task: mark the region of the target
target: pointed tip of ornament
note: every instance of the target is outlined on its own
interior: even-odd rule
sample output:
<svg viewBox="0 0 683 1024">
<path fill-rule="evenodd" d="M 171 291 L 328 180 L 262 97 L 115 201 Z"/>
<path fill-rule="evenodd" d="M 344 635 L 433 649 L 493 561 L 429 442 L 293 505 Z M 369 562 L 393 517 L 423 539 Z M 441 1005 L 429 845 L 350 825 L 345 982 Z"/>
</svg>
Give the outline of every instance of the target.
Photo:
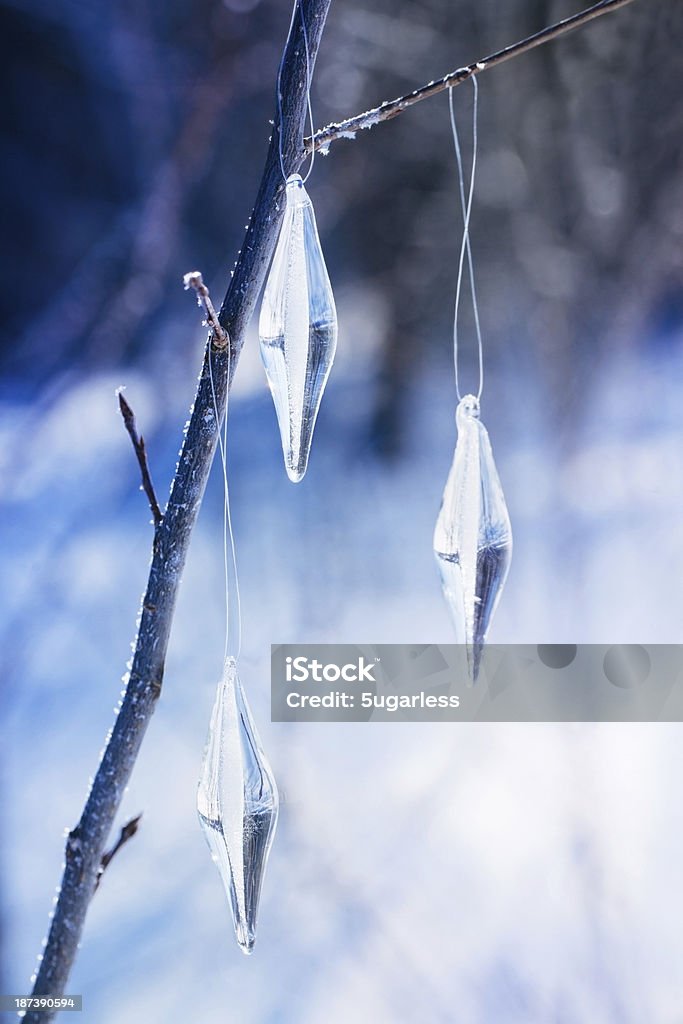
<svg viewBox="0 0 683 1024">
<path fill-rule="evenodd" d="M 240 928 L 236 934 L 238 944 L 242 952 L 246 956 L 251 956 L 254 950 L 256 939 L 255 931 L 251 929 Z"/>
<path fill-rule="evenodd" d="M 239 946 L 243 954 L 248 957 L 252 955 L 254 950 L 255 944 L 255 938 L 251 938 L 248 942 L 239 942 Z"/>
<path fill-rule="evenodd" d="M 478 680 L 481 664 L 481 660 L 484 649 L 484 643 L 479 641 L 467 646 L 467 657 L 470 681 L 473 686 Z"/>
<path fill-rule="evenodd" d="M 288 477 L 292 483 L 300 483 L 303 479 L 306 473 L 307 466 L 305 463 L 302 468 L 300 464 L 296 466 L 292 466 L 286 463 L 285 466 Z"/>
</svg>

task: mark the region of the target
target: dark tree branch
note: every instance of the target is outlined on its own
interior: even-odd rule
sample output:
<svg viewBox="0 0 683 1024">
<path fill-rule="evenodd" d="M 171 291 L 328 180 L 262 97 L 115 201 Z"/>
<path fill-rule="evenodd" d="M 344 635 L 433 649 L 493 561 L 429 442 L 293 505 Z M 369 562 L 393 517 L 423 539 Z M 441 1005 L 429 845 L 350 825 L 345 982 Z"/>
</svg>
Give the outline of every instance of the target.
<svg viewBox="0 0 683 1024">
<path fill-rule="evenodd" d="M 211 299 L 208 287 L 204 283 L 201 272 L 194 271 L 184 275 L 184 284 L 185 290 L 193 289 L 197 295 L 198 305 L 204 309 L 206 316 L 205 325 L 211 328 L 213 335 L 212 344 L 215 349 L 224 349 L 229 343 L 229 337 L 227 332 L 221 325 Z"/>
<path fill-rule="evenodd" d="M 122 827 L 118 838 L 112 847 L 102 855 L 100 866 L 95 886 L 95 891 L 97 891 L 104 872 L 114 857 L 125 844 L 137 833 L 142 816 L 141 814 L 130 820 Z"/>
<path fill-rule="evenodd" d="M 383 103 L 377 107 L 340 122 L 331 124 L 315 133 L 313 140 L 316 150 L 327 150 L 331 143 L 341 138 L 354 138 L 356 133 L 397 116 L 412 105 L 437 94 L 448 88 L 457 86 L 470 78 L 572 31 L 601 16 L 623 7 L 633 0 L 602 0 L 593 6 L 542 30 L 527 38 L 476 62 L 451 72 L 437 81 L 428 84 L 408 94 Z M 311 137 L 305 140 L 306 151 L 311 152 Z"/>
<path fill-rule="evenodd" d="M 151 564 L 127 688 L 78 825 L 67 839 L 65 865 L 58 898 L 33 991 L 35 995 L 62 995 L 75 959 L 88 908 L 96 884 L 105 845 L 162 687 L 165 659 L 179 585 L 189 545 L 216 448 L 219 426 L 225 412 L 229 384 L 243 343 L 245 330 L 256 304 L 276 242 L 284 207 L 284 188 L 278 152 L 278 139 L 281 131 L 284 167 L 292 174 L 304 160 L 303 132 L 306 113 L 306 62 L 301 20 L 297 18 L 287 45 L 282 75 L 283 121 L 272 134 L 260 187 L 241 251 L 219 315 L 220 326 L 229 334 L 230 346 L 213 350 L 212 367 L 219 422 L 215 418 L 206 348 L 202 372 L 166 510 L 156 531 Z M 308 36 L 311 68 L 314 64 L 331 0 L 301 0 Z M 25 1024 L 46 1024 L 55 1014 L 29 1010 L 24 1017 Z"/>
<path fill-rule="evenodd" d="M 156 497 L 148 465 L 145 443 L 143 437 L 138 435 L 135 417 L 132 409 L 123 394 L 122 388 L 117 393 L 120 409 L 126 429 L 130 437 L 138 462 L 141 474 L 142 487 L 147 497 L 155 526 L 159 526 L 163 518 L 161 510 Z"/>
<path fill-rule="evenodd" d="M 284 209 L 283 188 L 278 141 L 281 137 L 282 159 L 287 175 L 296 172 L 306 156 L 303 133 L 306 115 L 306 61 L 301 19 L 296 17 L 286 48 L 281 84 L 283 116 L 273 131 L 257 198 L 227 293 L 217 319 L 230 341 L 221 348 L 215 344 L 216 327 L 207 311 L 207 318 L 213 329 L 205 352 L 202 372 L 166 510 L 156 529 L 151 564 L 126 691 L 80 819 L 66 841 L 66 861 L 57 903 L 32 994 L 58 996 L 63 994 L 80 942 L 88 907 L 98 881 L 104 848 L 161 690 L 168 642 L 182 571 L 217 444 L 218 431 L 226 409 L 227 395 L 249 323 L 273 253 Z M 554 27 L 479 64 L 458 72 L 407 97 L 316 134 L 316 146 L 400 113 L 404 107 L 545 41 L 623 4 L 629 0 L 608 0 L 565 24 L 565 28 Z M 312 71 L 331 0 L 299 0 L 306 24 Z M 29 1010 L 24 1017 L 25 1024 L 47 1024 L 55 1014 Z M 213 388 L 208 361 L 212 344 Z M 214 394 L 219 418 L 214 413 Z"/>
</svg>

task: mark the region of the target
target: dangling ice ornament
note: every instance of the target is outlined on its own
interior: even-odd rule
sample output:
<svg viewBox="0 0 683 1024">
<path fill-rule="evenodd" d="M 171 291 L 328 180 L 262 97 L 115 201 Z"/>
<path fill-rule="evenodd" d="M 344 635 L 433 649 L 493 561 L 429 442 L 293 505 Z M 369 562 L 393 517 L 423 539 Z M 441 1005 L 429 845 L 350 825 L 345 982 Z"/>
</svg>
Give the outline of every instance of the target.
<svg viewBox="0 0 683 1024">
<path fill-rule="evenodd" d="M 280 431 L 286 470 L 291 481 L 299 483 L 306 471 L 314 428 L 323 393 L 334 357 L 337 339 L 337 320 L 334 299 L 318 235 L 313 207 L 300 176 L 294 173 L 286 181 L 286 208 L 277 246 L 266 285 L 260 314 L 259 329 L 261 355 L 273 397 Z"/>
<path fill-rule="evenodd" d="M 476 682 L 488 628 L 506 579 L 512 554 L 512 536 L 508 511 L 493 457 L 489 436 L 479 417 L 479 400 L 467 394 L 458 404 L 456 415 L 458 435 L 453 462 L 446 485 L 434 535 L 434 548 L 444 594 L 450 608 L 455 625 L 457 642 L 466 645 L 468 666 L 471 680 Z"/>
<path fill-rule="evenodd" d="M 265 869 L 278 817 L 278 793 L 272 772 L 260 744 L 237 673 L 235 659 L 229 658 L 217 690 L 201 772 L 197 802 L 199 817 L 214 861 L 219 871 L 230 902 L 237 941 L 245 954 L 251 954 L 255 942 L 259 902 Z"/>
</svg>

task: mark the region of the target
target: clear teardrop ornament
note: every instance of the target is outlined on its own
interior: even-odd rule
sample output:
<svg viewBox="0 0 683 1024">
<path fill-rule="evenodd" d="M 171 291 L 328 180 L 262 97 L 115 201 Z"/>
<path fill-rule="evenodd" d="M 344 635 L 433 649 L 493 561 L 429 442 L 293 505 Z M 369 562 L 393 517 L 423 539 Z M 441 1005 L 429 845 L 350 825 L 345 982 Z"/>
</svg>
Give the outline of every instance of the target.
<svg viewBox="0 0 683 1024">
<path fill-rule="evenodd" d="M 291 481 L 299 483 L 306 471 L 316 419 L 334 357 L 337 339 L 337 319 L 334 299 L 318 235 L 313 207 L 300 176 L 294 173 L 286 182 L 286 206 L 281 230 L 264 292 L 259 321 L 260 350 L 274 402 L 279 426 L 286 470 Z"/>
<path fill-rule="evenodd" d="M 467 394 L 459 403 L 456 411 L 457 441 L 453 461 L 444 492 L 434 534 L 434 549 L 443 589 L 455 626 L 457 642 L 466 645 L 469 674 L 473 682 L 477 679 L 487 632 L 507 576 L 512 555 L 512 533 L 507 507 L 495 464 L 488 434 L 479 417 L 479 400 Z"/>
<path fill-rule="evenodd" d="M 219 870 L 231 907 L 237 941 L 245 954 L 251 954 L 255 943 L 259 903 L 265 869 L 278 817 L 278 792 L 272 772 L 261 746 L 237 672 L 235 660 L 229 657 L 217 690 L 200 777 L 197 801 L 198 813 L 213 860 Z"/>
</svg>

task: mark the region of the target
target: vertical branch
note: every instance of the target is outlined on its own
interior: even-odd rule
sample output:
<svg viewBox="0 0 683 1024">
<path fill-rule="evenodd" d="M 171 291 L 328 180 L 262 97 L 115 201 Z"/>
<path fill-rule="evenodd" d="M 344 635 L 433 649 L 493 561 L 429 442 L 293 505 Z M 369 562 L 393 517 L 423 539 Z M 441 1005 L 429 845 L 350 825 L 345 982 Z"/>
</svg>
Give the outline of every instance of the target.
<svg viewBox="0 0 683 1024">
<path fill-rule="evenodd" d="M 162 687 L 166 653 L 181 575 L 216 448 L 219 425 L 214 414 L 206 348 L 200 380 L 166 510 L 156 531 L 149 577 L 142 604 L 140 623 L 125 694 L 79 822 L 67 837 L 65 863 L 58 899 L 32 994 L 60 996 L 65 989 L 83 931 L 87 910 L 97 883 L 104 848 Z M 213 347 L 212 366 L 219 421 L 224 416 L 229 385 L 228 368 L 234 369 L 242 347 L 245 330 L 254 309 L 276 241 L 283 209 L 279 201 L 283 188 L 278 151 L 278 134 L 281 129 L 285 167 L 292 173 L 304 159 L 303 135 L 306 112 L 306 65 L 301 19 L 296 17 L 285 55 L 282 76 L 283 122 L 273 133 L 256 202 L 219 318 L 230 339 L 230 349 Z M 300 8 L 306 20 L 310 57 L 314 63 L 331 0 L 301 0 Z M 27 1024 L 46 1024 L 55 1014 L 29 1010 L 24 1019 Z"/>
</svg>

